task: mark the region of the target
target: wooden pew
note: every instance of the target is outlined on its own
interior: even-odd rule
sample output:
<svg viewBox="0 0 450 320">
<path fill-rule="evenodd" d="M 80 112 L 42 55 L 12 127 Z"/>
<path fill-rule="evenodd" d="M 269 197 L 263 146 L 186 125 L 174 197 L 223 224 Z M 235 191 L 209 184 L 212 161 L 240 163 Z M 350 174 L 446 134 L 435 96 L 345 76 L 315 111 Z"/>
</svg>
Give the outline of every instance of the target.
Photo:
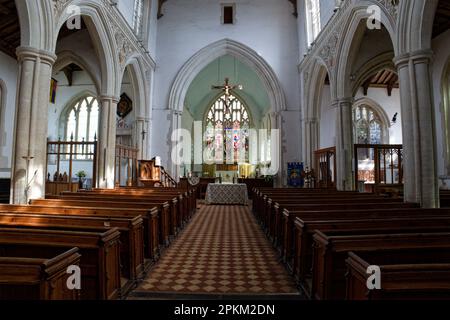
<svg viewBox="0 0 450 320">
<path fill-rule="evenodd" d="M 355 191 L 340 191 L 325 189 L 297 189 L 287 188 L 267 189 L 260 188 L 254 189 L 253 202 L 253 210 L 256 214 L 263 211 L 263 206 L 264 198 L 267 197 L 279 195 L 291 195 L 295 196 L 296 195 L 300 196 L 305 195 L 333 195 L 345 194 L 358 195 L 359 193 Z"/>
<path fill-rule="evenodd" d="M 440 190 L 440 207 L 443 208 L 450 208 L 450 190 Z"/>
<path fill-rule="evenodd" d="M 59 230 L 94 231 L 100 228 L 117 228 L 120 232 L 120 245 L 121 273 L 123 278 L 128 279 L 128 283 L 122 284 L 122 291 L 128 291 L 140 280 L 144 277 L 145 268 L 144 253 L 143 228 L 143 220 L 141 216 L 128 218 L 111 218 L 71 216 L 24 213 L 6 213 L 0 210 L 0 227 L 18 227 Z"/>
<path fill-rule="evenodd" d="M 113 194 L 142 196 L 172 196 L 177 197 L 180 204 L 180 214 L 179 218 L 182 219 L 177 223 L 181 225 L 189 221 L 193 214 L 195 213 L 197 204 L 196 201 L 195 190 L 192 189 L 187 191 L 183 189 L 169 188 L 138 188 L 123 187 L 116 189 L 94 189 L 89 191 L 81 190 L 80 193 L 84 193 L 109 194 Z"/>
<path fill-rule="evenodd" d="M 308 203 L 313 204 L 340 203 L 344 204 L 349 203 L 379 202 L 383 202 L 389 200 L 389 202 L 394 202 L 403 203 L 403 199 L 393 199 L 372 195 L 356 194 L 358 195 L 346 194 L 313 194 L 309 195 L 302 195 L 288 196 L 290 195 L 275 196 L 271 195 L 266 197 L 264 200 L 262 215 L 262 220 L 263 224 L 267 229 L 270 225 L 273 212 L 273 206 L 276 202 L 281 206 L 284 204 L 303 204 Z"/>
<path fill-rule="evenodd" d="M 96 201 L 95 199 L 81 200 L 75 200 L 63 198 L 61 199 L 39 199 L 30 201 L 31 206 L 83 208 L 88 208 L 103 209 L 114 208 L 116 214 L 118 209 L 121 212 L 131 212 L 135 214 L 131 216 L 142 215 L 144 222 L 144 245 L 146 249 L 145 257 L 149 259 L 157 260 L 160 253 L 160 246 L 168 246 L 169 232 L 167 223 L 169 212 L 169 203 L 160 204 L 155 202 L 141 203 L 114 201 Z"/>
<path fill-rule="evenodd" d="M 436 217 L 424 215 L 424 217 L 413 217 L 409 216 L 394 218 L 369 219 L 337 220 L 320 220 L 320 218 L 303 219 L 297 218 L 295 222 L 296 230 L 295 234 L 293 264 L 293 272 L 296 279 L 303 287 L 308 287 L 306 280 L 312 267 L 312 261 L 313 235 L 318 230 L 325 233 L 331 232 L 335 235 L 338 231 L 341 234 L 350 234 L 361 231 L 364 232 L 368 230 L 375 231 L 382 233 L 408 232 L 424 230 L 431 231 L 435 230 L 450 229 L 450 215 L 446 216 L 438 216 Z M 304 289 L 308 291 L 309 287 Z"/>
<path fill-rule="evenodd" d="M 327 201 L 322 202 L 319 200 L 314 200 L 308 201 L 300 200 L 296 202 L 292 202 L 276 201 L 271 208 L 270 216 L 267 229 L 268 234 L 276 246 L 280 246 L 281 239 L 283 239 L 283 231 L 282 227 L 283 217 L 283 210 L 300 212 L 298 211 L 341 210 L 362 209 L 366 208 L 370 205 L 377 209 L 402 208 L 418 208 L 420 204 L 408 204 L 392 199 L 381 199 L 373 198 L 375 199 L 362 200 L 358 199 L 354 202 L 345 200 Z"/>
<path fill-rule="evenodd" d="M 346 280 L 346 300 L 427 300 L 450 299 L 450 250 L 442 250 L 434 251 L 417 249 L 413 252 L 407 252 L 395 250 L 381 250 L 377 252 L 363 253 L 358 253 L 350 252 L 346 262 L 347 267 Z M 381 290 L 369 290 L 367 287 L 367 280 L 369 276 L 367 273 L 367 268 L 372 265 L 380 266 L 381 272 Z"/>
<path fill-rule="evenodd" d="M 143 205 L 143 203 L 152 203 L 155 205 L 164 205 L 165 203 L 169 203 L 169 211 L 168 215 L 161 215 L 161 222 L 162 226 L 161 229 L 165 244 L 168 245 L 177 232 L 177 227 L 175 221 L 179 221 L 177 217 L 179 210 L 178 203 L 179 203 L 177 198 L 172 196 L 149 196 L 127 195 L 105 194 L 98 194 L 85 192 L 87 193 L 65 193 L 59 197 L 48 197 L 49 200 L 59 199 L 83 201 L 87 201 L 91 200 L 103 202 L 121 202 L 134 203 Z M 165 211 L 160 213 L 165 214 Z"/>
<path fill-rule="evenodd" d="M 59 215 L 71 216 L 96 217 L 105 219 L 104 223 L 108 223 L 112 224 L 116 218 L 131 218 L 142 217 L 144 222 L 144 257 L 148 259 L 157 259 L 159 251 L 158 231 L 156 222 L 157 210 L 155 209 L 151 210 L 139 209 L 95 207 L 78 207 L 58 206 L 58 207 L 42 205 L 0 205 L 0 211 L 6 212 L 38 214 L 52 215 L 61 216 Z"/>
<path fill-rule="evenodd" d="M 79 290 L 71 290 L 67 288 L 67 282 L 69 275 L 67 272 L 68 267 L 74 265 L 79 266 L 81 256 L 78 252 L 79 248 L 73 248 L 50 258 L 43 257 L 39 258 L 20 257 L 16 256 L 0 257 L 0 300 L 77 300 L 81 297 Z"/>
<path fill-rule="evenodd" d="M 340 199 L 350 201 L 353 199 L 377 199 L 383 200 L 387 198 L 379 196 L 357 193 L 299 193 L 283 194 L 273 193 L 269 193 L 264 195 L 261 197 L 258 211 L 259 210 L 256 214 L 262 222 L 265 227 L 269 226 L 270 213 L 272 209 L 272 205 L 276 202 L 282 202 L 293 203 L 298 202 L 301 200 L 310 200 L 311 204 L 315 199 L 317 204 L 324 199 Z M 402 201 L 398 199 L 394 201 Z"/>
<path fill-rule="evenodd" d="M 424 232 L 418 233 L 405 233 L 405 231 L 401 234 L 379 234 L 369 231 L 365 232 L 359 231 L 351 235 L 341 235 L 325 234 L 319 231 L 314 234 L 313 267 L 311 298 L 318 300 L 345 299 L 345 274 L 346 270 L 345 261 L 349 252 L 355 251 L 362 252 L 370 252 L 381 250 L 403 250 L 413 252 L 418 249 L 423 250 L 450 250 L 450 233 L 446 232 L 436 233 L 437 232 L 427 233 L 424 228 Z"/>
<path fill-rule="evenodd" d="M 280 250 L 283 260 L 291 267 L 293 255 L 293 243 L 295 228 L 294 222 L 297 217 L 308 219 L 314 218 L 315 219 L 328 220 L 341 219 L 386 218 L 390 215 L 397 216 L 421 216 L 423 212 L 413 211 L 415 209 L 407 204 L 398 203 L 396 207 L 389 208 L 384 203 L 372 203 L 356 202 L 354 205 L 350 204 L 343 210 L 328 210 L 306 211 L 302 210 L 298 211 L 294 211 L 285 209 L 283 212 L 282 227 L 280 237 L 282 240 Z"/>
<path fill-rule="evenodd" d="M 120 249 L 119 245 L 120 241 L 120 233 L 115 227 L 106 231 L 90 232 L 68 231 L 35 229 L 0 228 L 0 246 L 1 256 L 7 256 L 12 255 L 16 256 L 37 257 L 51 257 L 60 253 L 63 249 L 68 250 L 75 246 L 79 248 L 81 256 L 80 264 L 81 272 L 81 299 L 98 300 L 117 299 L 120 295 L 120 267 L 119 263 Z"/>
</svg>

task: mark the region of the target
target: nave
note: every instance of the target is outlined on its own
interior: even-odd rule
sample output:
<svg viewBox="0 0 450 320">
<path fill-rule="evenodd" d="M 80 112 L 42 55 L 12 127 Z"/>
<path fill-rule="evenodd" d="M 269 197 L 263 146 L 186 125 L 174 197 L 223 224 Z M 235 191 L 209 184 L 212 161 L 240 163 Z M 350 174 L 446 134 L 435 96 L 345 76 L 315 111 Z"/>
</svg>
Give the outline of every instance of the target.
<svg viewBox="0 0 450 320">
<path fill-rule="evenodd" d="M 188 226 L 174 242 L 139 287 L 130 294 L 129 299 L 137 299 L 154 298 L 158 299 L 167 298 L 173 299 L 180 298 L 186 299 L 193 298 L 220 298 L 232 296 L 266 298 L 271 297 L 295 299 L 301 298 L 292 277 L 286 271 L 274 250 L 247 206 L 237 206 L 201 205 L 200 209 Z"/>
</svg>

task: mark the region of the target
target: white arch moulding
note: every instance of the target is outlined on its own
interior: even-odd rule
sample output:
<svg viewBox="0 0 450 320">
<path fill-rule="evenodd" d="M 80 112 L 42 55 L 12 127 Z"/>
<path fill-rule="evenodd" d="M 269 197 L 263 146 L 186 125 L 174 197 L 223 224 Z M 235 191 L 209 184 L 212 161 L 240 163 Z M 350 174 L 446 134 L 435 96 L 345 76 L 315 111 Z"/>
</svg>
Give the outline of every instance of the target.
<svg viewBox="0 0 450 320">
<path fill-rule="evenodd" d="M 185 98 L 190 85 L 197 75 L 209 64 L 219 57 L 226 55 L 231 55 L 247 65 L 254 70 L 262 82 L 268 95 L 271 107 L 271 113 L 276 115 L 276 119 L 277 127 L 272 129 L 281 129 L 281 112 L 286 110 L 286 99 L 280 82 L 272 68 L 257 52 L 245 45 L 236 41 L 229 39 L 224 39 L 213 43 L 205 47 L 199 51 L 186 62 L 178 73 L 171 88 L 169 96 L 168 109 L 172 111 L 172 122 L 171 126 L 172 132 L 180 127 L 180 117 L 183 111 Z M 172 153 L 171 149 L 170 154 L 171 172 L 175 177 L 179 177 L 179 166 L 175 166 L 171 161 Z M 283 150 L 281 143 L 282 133 L 280 133 L 280 159 L 279 157 L 280 170 L 283 170 Z"/>
</svg>

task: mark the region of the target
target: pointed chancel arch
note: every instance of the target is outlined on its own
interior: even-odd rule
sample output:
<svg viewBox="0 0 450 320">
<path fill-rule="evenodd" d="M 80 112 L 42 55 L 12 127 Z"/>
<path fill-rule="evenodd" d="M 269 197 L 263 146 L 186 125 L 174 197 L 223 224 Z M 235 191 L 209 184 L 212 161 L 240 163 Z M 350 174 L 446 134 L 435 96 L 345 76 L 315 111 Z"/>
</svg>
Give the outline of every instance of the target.
<svg viewBox="0 0 450 320">
<path fill-rule="evenodd" d="M 231 55 L 252 68 L 260 78 L 268 94 L 271 105 L 272 112 L 280 112 L 286 109 L 286 101 L 281 84 L 271 66 L 256 52 L 252 49 L 236 41 L 228 39 L 224 39 L 211 44 L 199 51 L 186 62 L 177 75 L 171 89 L 169 97 L 169 109 L 182 112 L 184 108 L 184 103 L 189 86 L 199 72 L 216 59 L 225 55 Z"/>
<path fill-rule="evenodd" d="M 190 85 L 198 74 L 213 61 L 222 56 L 229 55 L 246 64 L 253 69 L 260 79 L 267 93 L 269 99 L 271 112 L 274 119 L 272 129 L 281 129 L 281 112 L 286 110 L 286 99 L 280 81 L 271 67 L 257 52 L 245 45 L 236 41 L 228 39 L 223 39 L 207 46 L 196 53 L 186 62 L 178 73 L 174 81 L 169 94 L 168 109 L 172 111 L 172 123 L 171 128 L 173 133 L 177 129 L 181 128 L 181 115 L 184 109 L 184 104 Z M 174 176 L 179 176 L 179 167 L 171 163 L 171 171 Z M 283 156 L 281 151 L 278 159 L 275 160 L 281 165 Z M 281 147 L 281 139 L 282 133 L 279 134 L 280 138 L 279 144 Z M 171 156 L 173 151 L 171 149 Z"/>
</svg>

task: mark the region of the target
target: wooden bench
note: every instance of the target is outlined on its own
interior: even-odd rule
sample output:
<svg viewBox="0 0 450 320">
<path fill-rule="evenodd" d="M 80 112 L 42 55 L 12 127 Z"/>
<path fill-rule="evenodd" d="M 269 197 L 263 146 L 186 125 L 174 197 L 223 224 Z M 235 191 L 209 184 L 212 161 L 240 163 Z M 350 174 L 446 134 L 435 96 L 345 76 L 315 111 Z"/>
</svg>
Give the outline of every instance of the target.
<svg viewBox="0 0 450 320">
<path fill-rule="evenodd" d="M 79 266 L 81 256 L 78 252 L 78 248 L 73 248 L 50 258 L 35 258 L 12 256 L 4 257 L 0 257 L 0 300 L 77 300 L 81 297 L 79 290 L 70 290 L 67 286 L 67 280 L 70 275 L 66 272 L 69 267 L 74 265 Z"/>
<path fill-rule="evenodd" d="M 294 203 L 277 201 L 272 207 L 269 220 L 268 222 L 267 233 L 277 247 L 282 244 L 280 242 L 283 238 L 282 230 L 283 214 L 283 210 L 290 211 L 294 211 L 298 212 L 303 211 L 341 210 L 362 209 L 372 207 L 379 209 L 400 208 L 418 208 L 420 204 L 406 204 L 400 201 L 389 201 L 392 199 L 378 199 L 363 200 L 357 200 L 353 202 L 343 201 L 337 200 L 328 202 L 328 201 L 318 204 L 313 200 L 310 202 L 302 200 Z"/>
<path fill-rule="evenodd" d="M 356 232 L 359 230 L 388 231 L 392 230 L 399 231 L 403 230 L 412 231 L 419 231 L 424 228 L 428 230 L 439 230 L 442 228 L 450 228 L 450 214 L 447 216 L 439 216 L 435 217 L 426 214 L 422 217 L 413 217 L 409 216 L 394 218 L 367 219 L 339 220 L 319 220 L 323 218 L 316 218 L 306 219 L 296 218 L 295 223 L 295 238 L 293 250 L 293 272 L 297 281 L 303 285 L 305 284 L 305 280 L 312 267 L 312 259 L 313 237 L 314 233 L 318 230 L 325 233 L 330 232 L 339 232 L 343 234 Z"/>
<path fill-rule="evenodd" d="M 178 218 L 181 219 L 177 222 L 180 226 L 188 222 L 196 210 L 196 203 L 195 190 L 188 190 L 169 188 L 136 188 L 120 188 L 116 189 L 95 189 L 88 191 L 83 190 L 78 193 L 93 193 L 101 195 L 112 195 L 110 194 L 125 196 L 161 196 L 165 197 L 169 196 L 176 197 L 179 203 L 179 214 Z"/>
<path fill-rule="evenodd" d="M 450 250 L 450 232 L 435 233 L 437 232 L 429 233 L 424 232 L 418 233 L 411 233 L 393 234 L 375 234 L 369 231 L 364 233 L 349 235 L 341 235 L 325 234 L 318 231 L 314 234 L 313 265 L 313 269 L 311 291 L 311 297 L 318 300 L 345 299 L 345 275 L 346 271 L 345 260 L 349 252 L 355 251 L 364 252 L 383 250 L 409 250 L 412 252 L 417 249 L 424 250 Z"/>
<path fill-rule="evenodd" d="M 49 207 L 58 208 L 60 207 L 85 210 L 86 209 L 95 209 L 95 215 L 100 215 L 107 218 L 109 212 L 113 212 L 119 218 L 122 212 L 133 213 L 124 215 L 128 217 L 142 216 L 144 220 L 144 239 L 145 257 L 148 259 L 157 260 L 160 253 L 160 246 L 165 246 L 168 244 L 169 234 L 167 223 L 169 208 L 169 204 L 149 203 L 140 203 L 109 201 L 97 201 L 93 199 L 79 201 L 68 199 L 40 199 L 30 201 L 33 207 Z M 108 208 L 115 209 L 112 211 Z"/>
<path fill-rule="evenodd" d="M 397 208 L 386 208 L 383 203 L 363 203 L 356 203 L 354 209 L 347 207 L 346 210 L 331 210 L 327 211 L 323 210 L 311 211 L 299 211 L 283 210 L 282 231 L 280 237 L 282 240 L 280 250 L 283 260 L 290 266 L 292 266 L 293 250 L 293 243 L 295 228 L 294 222 L 297 217 L 304 219 L 328 220 L 345 219 L 349 220 L 354 219 L 374 219 L 402 216 L 421 216 L 423 211 L 412 211 L 415 209 L 406 205 L 399 203 Z M 440 212 L 441 215 L 446 215 L 448 214 Z"/>
<path fill-rule="evenodd" d="M 358 253 L 350 252 L 346 262 L 347 267 L 346 280 L 346 300 L 427 300 L 450 299 L 450 250 L 433 251 L 417 249 L 413 252 L 407 252 L 395 250 L 381 250 L 377 252 L 363 253 Z M 373 265 L 379 266 L 381 271 L 381 290 L 369 290 L 367 287 L 367 280 L 369 276 L 367 273 L 367 268 Z"/>
<path fill-rule="evenodd" d="M 62 216 L 60 215 L 69 216 L 96 217 L 105 219 L 105 223 L 112 221 L 116 218 L 126 218 L 126 219 L 139 217 L 143 217 L 144 237 L 144 257 L 153 260 L 158 257 L 159 250 L 158 231 L 156 222 L 157 210 L 155 209 L 152 210 L 138 209 L 95 207 L 78 207 L 60 206 L 56 207 L 49 205 L 0 205 L 0 211 L 14 213 L 21 213 L 40 214 Z"/>
<path fill-rule="evenodd" d="M 143 206 L 147 203 L 151 203 L 155 206 L 169 204 L 169 212 L 161 211 L 161 234 L 164 240 L 164 245 L 167 246 L 176 234 L 176 228 L 174 221 L 177 221 L 178 201 L 176 197 L 168 196 L 143 196 L 125 195 L 103 194 L 99 195 L 92 193 L 80 193 L 66 194 L 66 193 L 59 197 L 50 197 L 49 200 L 61 199 L 68 200 L 75 200 L 81 202 L 85 201 L 114 202 L 123 202 L 139 204 Z"/>
<path fill-rule="evenodd" d="M 54 215 L 23 213 L 6 213 L 0 210 L 0 227 L 18 227 L 59 230 L 94 231 L 100 228 L 117 228 L 120 232 L 120 245 L 121 273 L 123 278 L 128 279 L 128 283 L 122 284 L 122 289 L 127 291 L 144 277 L 145 268 L 144 253 L 143 228 L 143 220 L 141 216 L 130 218 L 110 218 Z"/>
<path fill-rule="evenodd" d="M 120 279 L 120 232 L 115 228 L 106 231 L 90 232 L 68 231 L 36 229 L 0 228 L 0 248 L 2 256 L 10 256 L 8 255 L 42 258 L 40 257 L 52 257 L 58 254 L 63 250 L 67 250 L 73 248 L 74 246 L 79 248 L 81 256 L 80 264 L 81 272 L 81 299 L 100 300 L 117 299 L 120 295 L 121 282 Z"/>
</svg>

